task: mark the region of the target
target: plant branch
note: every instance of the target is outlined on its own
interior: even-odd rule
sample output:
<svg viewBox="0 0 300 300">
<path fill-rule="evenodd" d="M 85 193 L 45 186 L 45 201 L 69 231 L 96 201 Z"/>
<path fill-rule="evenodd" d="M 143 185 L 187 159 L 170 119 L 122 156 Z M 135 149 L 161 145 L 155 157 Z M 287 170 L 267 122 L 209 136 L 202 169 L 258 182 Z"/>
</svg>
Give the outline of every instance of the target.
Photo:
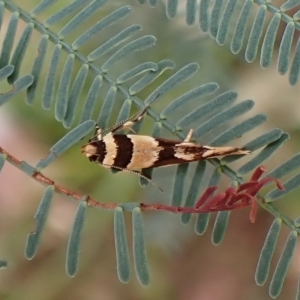
<svg viewBox="0 0 300 300">
<path fill-rule="evenodd" d="M 211 189 L 216 190 L 216 187 L 209 187 L 205 193 L 203 194 L 194 207 L 173 206 L 161 204 L 148 204 L 135 202 L 131 203 L 102 203 L 88 196 L 86 198 L 87 205 L 95 208 L 107 210 L 113 210 L 120 206 L 125 210 L 130 211 L 135 207 L 139 207 L 143 210 L 161 211 L 175 213 L 196 213 L 194 214 L 224 211 L 229 211 L 247 207 L 253 206 L 253 201 L 249 201 L 250 198 L 257 195 L 256 194 L 261 186 L 262 187 L 264 182 L 272 180 L 264 178 L 261 182 L 257 181 L 255 186 L 254 180 L 240 185 L 234 192 L 232 187 L 230 187 L 224 192 L 208 199 L 211 194 Z M 20 160 L 11 154 L 0 146 L 0 153 L 3 154 L 7 161 L 36 181 L 46 186 L 53 186 L 57 193 L 68 197 L 79 202 L 85 195 L 70 190 L 56 183 L 51 179 L 40 172 L 35 168 Z M 294 230 L 300 233 L 300 229 L 295 227 L 293 221 L 280 213 L 274 206 L 269 203 L 265 203 L 263 198 L 259 196 L 254 203 L 259 203 L 264 208 L 277 218 L 282 218 L 283 222 Z M 262 169 L 257 177 L 257 169 L 251 179 L 258 180 L 261 175 L 264 170 Z M 281 184 L 276 179 L 272 179 L 279 185 Z M 213 203 L 210 207 L 209 203 Z"/>
</svg>

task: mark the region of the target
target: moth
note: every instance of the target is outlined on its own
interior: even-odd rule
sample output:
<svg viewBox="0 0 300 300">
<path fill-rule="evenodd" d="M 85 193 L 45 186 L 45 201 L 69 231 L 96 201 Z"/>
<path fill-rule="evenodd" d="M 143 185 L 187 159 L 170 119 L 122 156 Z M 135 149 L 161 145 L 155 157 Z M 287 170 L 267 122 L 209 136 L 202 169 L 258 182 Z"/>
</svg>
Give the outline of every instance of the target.
<svg viewBox="0 0 300 300">
<path fill-rule="evenodd" d="M 103 130 L 96 125 L 95 135 L 90 139 L 88 143 L 82 146 L 81 151 L 91 162 L 100 164 L 104 167 L 124 171 L 132 172 L 137 174 L 141 177 L 152 183 L 151 179 L 141 173 L 141 169 L 153 168 L 174 165 L 207 159 L 219 156 L 234 155 L 243 155 L 251 153 L 246 148 L 224 147 L 211 147 L 198 144 L 191 141 L 193 129 L 190 130 L 187 136 L 183 141 L 159 138 L 149 136 L 134 134 L 117 134 L 118 130 L 128 129 L 134 133 L 132 126 L 136 123 L 142 120 L 149 106 L 147 106 L 129 118 L 105 130 Z"/>
</svg>

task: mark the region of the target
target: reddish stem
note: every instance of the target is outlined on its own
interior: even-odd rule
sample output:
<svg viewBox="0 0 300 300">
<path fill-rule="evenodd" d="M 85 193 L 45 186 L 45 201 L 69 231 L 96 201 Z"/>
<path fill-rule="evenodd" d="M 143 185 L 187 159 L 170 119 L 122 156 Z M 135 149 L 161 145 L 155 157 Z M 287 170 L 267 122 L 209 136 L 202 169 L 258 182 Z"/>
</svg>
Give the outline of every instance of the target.
<svg viewBox="0 0 300 300">
<path fill-rule="evenodd" d="M 207 188 L 200 198 L 196 203 L 194 207 L 197 208 L 201 207 L 207 200 L 218 188 L 219 187 L 214 186 L 212 187 Z"/>
<path fill-rule="evenodd" d="M 263 174 L 264 173 L 267 171 L 265 167 L 261 165 L 262 166 L 257 167 L 251 177 L 250 181 L 258 181 L 261 177 Z"/>
</svg>

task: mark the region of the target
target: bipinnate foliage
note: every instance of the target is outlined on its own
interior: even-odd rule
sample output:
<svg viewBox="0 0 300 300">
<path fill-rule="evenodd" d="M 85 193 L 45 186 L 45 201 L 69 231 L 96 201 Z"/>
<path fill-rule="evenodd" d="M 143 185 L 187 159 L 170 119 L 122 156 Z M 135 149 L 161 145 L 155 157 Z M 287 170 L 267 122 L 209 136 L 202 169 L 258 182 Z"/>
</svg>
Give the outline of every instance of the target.
<svg viewBox="0 0 300 300">
<path fill-rule="evenodd" d="M 73 128 L 51 147 L 47 157 L 39 161 L 35 167 L 13 157 L 8 151 L 0 147 L 0 171 L 6 161 L 47 186 L 35 216 L 36 226 L 34 233 L 29 233 L 25 253 L 27 258 L 32 259 L 36 253 L 42 231 L 46 221 L 53 193 L 61 193 L 79 202 L 67 250 L 66 269 L 69 276 L 75 276 L 78 268 L 81 235 L 87 206 L 114 211 L 114 229 L 118 278 L 124 283 L 130 280 L 129 248 L 126 233 L 124 211 L 132 212 L 132 243 L 135 271 L 141 285 L 148 285 L 150 280 L 147 262 L 142 217 L 144 209 L 163 210 L 180 213 L 181 222 L 185 224 L 191 221 L 192 213 L 196 214 L 195 231 L 198 235 L 204 234 L 208 226 L 211 211 L 218 211 L 212 234 L 212 241 L 216 246 L 223 240 L 230 215 L 230 209 L 216 209 L 207 205 L 196 207 L 200 194 L 199 184 L 204 177 L 211 176 L 202 192 L 207 191 L 218 186 L 222 176 L 229 177 L 232 186 L 238 187 L 247 180 L 249 173 L 259 170 L 260 166 L 273 155 L 282 144 L 288 140 L 289 135 L 278 128 L 263 132 L 253 138 L 243 146 L 253 152 L 247 161 L 237 155 L 197 162 L 185 196 L 186 182 L 190 167 L 188 163 L 179 165 L 175 174 L 169 206 L 151 205 L 135 202 L 130 203 L 104 204 L 62 188 L 40 172 L 50 165 L 56 158 L 94 130 L 96 122 L 103 129 L 107 128 L 118 98 L 123 100 L 116 123 L 130 117 L 132 106 L 139 109 L 158 101 L 165 95 L 197 74 L 200 65 L 191 62 L 171 73 L 165 71 L 175 68 L 175 63 L 167 57 L 157 62 L 150 61 L 150 55 L 134 67 L 127 68 L 125 61 L 155 45 L 156 39 L 153 35 L 144 35 L 139 24 L 124 25 L 123 19 L 130 23 L 131 6 L 107 0 L 75 0 L 58 11 L 50 11 L 55 1 L 43 0 L 30 12 L 9 1 L 0 1 L 0 21 L 7 19 L 8 23 L 5 29 L 0 58 L 0 79 L 11 85 L 10 92 L 0 94 L 0 105 L 13 100 L 22 92 L 26 91 L 26 104 L 31 105 L 40 100 L 44 111 L 54 107 L 54 118 L 66 128 Z M 198 18 L 200 31 L 206 33 L 220 45 L 229 44 L 232 53 L 237 54 L 245 47 L 245 60 L 250 63 L 254 61 L 260 49 L 260 64 L 262 68 L 270 67 L 280 21 L 287 23 L 279 46 L 278 73 L 283 74 L 289 71 L 289 83 L 294 86 L 298 81 L 300 66 L 300 42 L 296 43 L 294 56 L 291 60 L 291 52 L 295 31 L 299 30 L 299 11 L 290 16 L 287 12 L 299 5 L 297 1 L 289 0 L 278 8 L 265 1 L 209 0 L 186 0 L 185 12 L 187 25 L 193 25 Z M 219 86 L 214 82 L 207 82 L 179 95 L 158 112 L 151 106 L 146 113 L 154 122 L 152 136 L 159 137 L 163 128 L 182 141 L 190 128 L 194 128 L 193 138 L 199 142 L 205 137 L 210 139 L 210 146 L 221 146 L 249 133 L 268 120 L 264 114 L 244 115 L 251 112 L 255 102 L 249 98 L 236 103 L 238 94 L 233 91 L 218 92 Z M 261 286 L 266 282 L 282 222 L 291 229 L 270 284 L 270 296 L 275 298 L 279 295 L 295 248 L 299 227 L 297 222 L 290 219 L 275 208 L 273 202 L 300 186 L 300 152 L 262 177 L 283 180 L 283 189 L 274 188 L 263 196 L 259 194 L 257 199 L 246 203 L 255 207 L 256 203 L 275 217 L 266 238 L 257 266 L 256 283 Z M 40 32 L 40 37 L 31 71 L 22 69 L 34 32 Z M 167 0 L 166 5 L 166 15 L 170 20 L 177 15 L 179 1 Z M 99 14 L 98 21 L 74 38 L 75 31 L 95 15 Z M 137 94 L 149 89 L 150 84 L 158 79 L 162 81 L 143 102 Z M 197 99 L 197 108 L 187 113 L 183 113 L 176 122 L 173 117 Z M 220 201 L 232 199 L 228 188 L 225 194 L 212 199 Z M 108 32 L 109 40 L 93 39 L 102 31 Z M 230 167 L 231 162 L 242 160 L 237 171 Z M 253 181 L 249 194 L 255 196 L 254 189 L 260 181 Z M 149 5 L 154 8 L 159 1 L 148 0 Z M 115 24 L 122 29 L 118 32 L 110 31 Z M 133 128 L 137 133 L 143 124 L 139 123 Z M 47 72 L 45 81 L 40 80 L 42 72 Z M 243 121 L 230 123 L 242 115 Z M 49 16 L 43 20 L 38 17 L 43 13 Z M 141 185 L 146 186 L 148 182 L 141 178 Z M 51 29 L 59 23 L 58 32 Z M 142 170 L 149 176 L 153 170 Z M 97 105 L 101 101 L 101 109 L 97 113 Z M 43 92 L 40 97 L 37 92 L 38 87 Z M 16 31 L 22 31 L 17 40 Z M 46 58 L 51 62 L 45 67 Z M 21 19 L 26 25 L 20 27 Z M 140 5 L 147 2 L 139 0 Z M 215 137 L 211 140 L 211 132 Z"/>
</svg>

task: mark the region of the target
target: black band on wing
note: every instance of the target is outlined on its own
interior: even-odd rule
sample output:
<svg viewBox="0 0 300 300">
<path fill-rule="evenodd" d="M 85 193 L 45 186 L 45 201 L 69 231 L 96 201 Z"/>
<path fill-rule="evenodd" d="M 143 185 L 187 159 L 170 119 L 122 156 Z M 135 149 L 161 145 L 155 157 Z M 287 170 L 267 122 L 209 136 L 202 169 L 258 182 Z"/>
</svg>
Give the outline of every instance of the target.
<svg viewBox="0 0 300 300">
<path fill-rule="evenodd" d="M 126 169 L 131 160 L 134 153 L 134 146 L 130 138 L 125 135 L 113 135 L 115 143 L 116 143 L 117 151 L 117 155 L 114 161 L 114 166 L 124 169 Z"/>
<path fill-rule="evenodd" d="M 178 144 L 178 141 L 170 141 L 162 139 L 157 139 L 158 143 L 158 147 L 160 147 L 163 149 L 159 151 L 158 160 L 154 163 L 153 167 L 156 167 L 169 165 L 181 163 L 186 161 L 179 160 L 179 159 L 175 157 L 176 150 L 175 145 Z"/>
</svg>

